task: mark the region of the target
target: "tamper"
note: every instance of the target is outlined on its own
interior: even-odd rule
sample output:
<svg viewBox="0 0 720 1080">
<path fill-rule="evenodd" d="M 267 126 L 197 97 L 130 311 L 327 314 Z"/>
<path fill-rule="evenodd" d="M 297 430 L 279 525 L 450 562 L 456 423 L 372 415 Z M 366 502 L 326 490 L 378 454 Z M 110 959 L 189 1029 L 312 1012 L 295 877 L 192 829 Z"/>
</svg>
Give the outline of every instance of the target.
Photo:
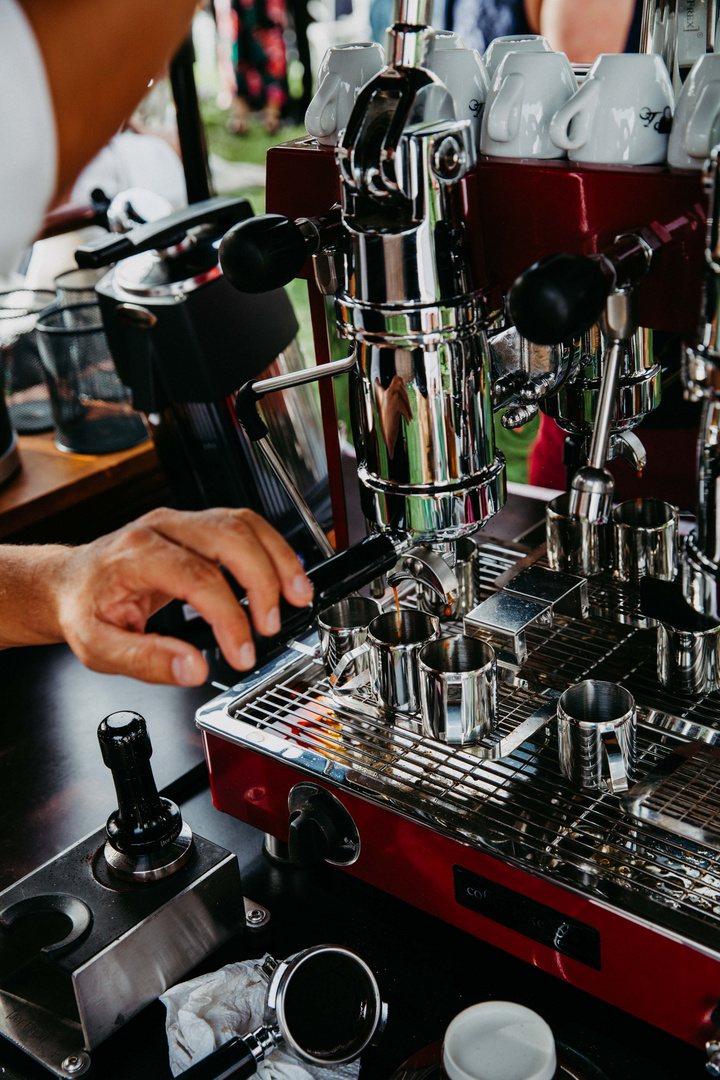
<svg viewBox="0 0 720 1080">
<path fill-rule="evenodd" d="M 107 819 L 104 855 L 108 868 L 115 875 L 124 879 L 141 882 L 153 881 L 166 877 L 181 868 L 188 861 L 193 849 L 193 835 L 189 826 L 183 822 L 179 808 L 174 802 L 158 794 L 150 762 L 152 747 L 144 717 L 135 712 L 121 711 L 110 714 L 99 724 L 98 737 L 104 762 L 111 769 L 119 806 Z"/>
</svg>

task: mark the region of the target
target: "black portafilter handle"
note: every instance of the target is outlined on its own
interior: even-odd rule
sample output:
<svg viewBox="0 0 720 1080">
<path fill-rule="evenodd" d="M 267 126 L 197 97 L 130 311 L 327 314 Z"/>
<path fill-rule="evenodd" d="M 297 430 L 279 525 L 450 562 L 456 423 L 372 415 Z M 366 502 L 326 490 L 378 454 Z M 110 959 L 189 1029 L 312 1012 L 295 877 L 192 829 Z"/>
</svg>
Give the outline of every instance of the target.
<svg viewBox="0 0 720 1080">
<path fill-rule="evenodd" d="M 245 1080 L 256 1072 L 258 1063 L 249 1046 L 242 1037 L 236 1036 L 195 1064 L 189 1067 L 182 1075 L 189 1080 L 228 1080 L 231 1076 L 235 1080 Z"/>
<path fill-rule="evenodd" d="M 108 818 L 106 829 L 109 844 L 117 851 L 125 855 L 142 856 L 161 850 L 178 837 L 183 825 L 182 816 L 176 804 L 158 794 L 150 762 L 152 748 L 145 720 L 140 714 L 129 711 L 119 711 L 109 715 L 99 725 L 98 738 L 104 763 L 111 770 L 118 800 L 118 808 Z"/>
<path fill-rule="evenodd" d="M 356 544 L 311 568 L 307 573 L 314 587 L 313 601 L 306 607 L 298 608 L 280 599 L 281 628 L 278 634 L 271 637 L 260 635 L 250 623 L 256 652 L 256 667 L 261 666 L 290 640 L 301 637 L 309 631 L 318 613 L 337 601 L 357 591 L 394 567 L 399 557 L 396 544 L 386 533 L 380 533 L 365 538 Z M 209 626 L 203 624 L 187 635 L 187 640 L 203 651 L 210 666 L 210 679 L 227 683 L 233 680 L 234 671 L 223 660 Z M 226 574 L 227 579 L 250 618 L 248 602 L 233 579 Z"/>
<path fill-rule="evenodd" d="M 613 274 L 608 272 L 608 264 L 600 258 L 575 254 L 555 254 L 539 260 L 516 279 L 507 295 L 510 316 L 519 334 L 530 341 L 542 345 L 558 344 L 579 337 L 593 326 L 603 313 L 608 296 L 614 284 Z"/>
<path fill-rule="evenodd" d="M 225 277 L 239 291 L 249 293 L 261 293 L 281 287 L 287 284 L 300 273 L 308 256 L 314 250 L 312 240 L 308 241 L 298 225 L 280 214 L 264 214 L 240 223 L 231 228 L 222 239 L 219 250 L 220 263 Z"/>
</svg>

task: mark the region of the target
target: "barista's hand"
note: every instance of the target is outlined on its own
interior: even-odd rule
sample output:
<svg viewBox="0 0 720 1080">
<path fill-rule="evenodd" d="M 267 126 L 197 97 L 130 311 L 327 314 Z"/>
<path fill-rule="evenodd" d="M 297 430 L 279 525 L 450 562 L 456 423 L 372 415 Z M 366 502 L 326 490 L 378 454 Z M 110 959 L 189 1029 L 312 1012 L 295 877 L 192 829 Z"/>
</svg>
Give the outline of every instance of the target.
<svg viewBox="0 0 720 1080">
<path fill-rule="evenodd" d="M 99 672 L 129 675 L 149 682 L 199 686 L 207 678 L 208 667 L 199 650 L 178 639 L 143 633 L 149 616 L 175 597 L 190 603 L 212 627 L 226 660 L 236 669 L 250 669 L 256 661 L 248 621 L 219 568 L 224 566 L 247 592 L 253 624 L 262 635 L 273 635 L 280 629 L 279 593 L 298 608 L 310 604 L 313 589 L 292 549 L 267 522 L 250 510 L 215 509 L 193 513 L 160 508 L 113 533 L 81 547 L 66 550 L 53 586 L 57 607 L 57 622 L 62 636 L 85 665 Z"/>
</svg>

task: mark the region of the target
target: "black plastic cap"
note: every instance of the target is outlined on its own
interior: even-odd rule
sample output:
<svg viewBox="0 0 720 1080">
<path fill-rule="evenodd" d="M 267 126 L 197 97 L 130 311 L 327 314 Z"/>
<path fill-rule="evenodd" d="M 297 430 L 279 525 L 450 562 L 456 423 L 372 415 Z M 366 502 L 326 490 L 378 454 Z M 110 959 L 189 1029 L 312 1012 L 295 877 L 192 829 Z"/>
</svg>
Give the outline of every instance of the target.
<svg viewBox="0 0 720 1080">
<path fill-rule="evenodd" d="M 152 748 L 145 719 L 139 714 L 131 711 L 120 711 L 111 714 L 100 723 L 98 730 L 98 738 L 104 762 L 111 770 L 117 768 L 133 774 L 146 768 L 152 753 Z"/>
<path fill-rule="evenodd" d="M 220 263 L 226 279 L 239 291 L 249 293 L 260 293 L 279 288 L 287 284 L 301 272 L 309 251 L 304 236 L 296 225 L 283 216 L 275 214 L 265 214 L 240 223 L 229 230 L 222 239 L 219 250 Z"/>
<path fill-rule="evenodd" d="M 602 315 L 612 282 L 598 260 L 583 255 L 557 254 L 540 260 L 518 277 L 511 287 L 508 298 L 510 316 L 519 333 L 531 342 L 544 345 L 558 344 L 578 337 L 589 329 Z"/>
</svg>

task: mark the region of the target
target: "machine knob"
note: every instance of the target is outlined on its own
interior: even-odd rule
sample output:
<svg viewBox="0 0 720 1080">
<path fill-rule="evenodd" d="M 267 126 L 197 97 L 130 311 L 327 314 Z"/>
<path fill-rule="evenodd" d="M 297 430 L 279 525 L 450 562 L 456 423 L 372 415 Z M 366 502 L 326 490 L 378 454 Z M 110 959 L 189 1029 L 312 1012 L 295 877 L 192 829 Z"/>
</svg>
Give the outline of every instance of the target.
<svg viewBox="0 0 720 1080">
<path fill-rule="evenodd" d="M 137 713 L 124 711 L 112 713 L 99 724 L 98 735 L 103 760 L 112 773 L 119 806 L 107 819 L 105 855 L 109 868 L 120 876 L 133 879 L 157 879 L 179 868 L 189 856 L 192 844 L 192 833 L 184 823 L 179 809 L 176 804 L 158 794 L 150 763 L 152 748 L 144 718 Z"/>
<path fill-rule="evenodd" d="M 308 243 L 305 236 L 299 227 L 281 214 L 265 214 L 240 223 L 229 230 L 222 239 L 219 250 L 220 263 L 225 276 L 232 285 L 241 292 L 258 293 L 269 291 L 283 286 L 300 274 L 309 252 Z"/>
<path fill-rule="evenodd" d="M 532 342 L 543 345 L 558 344 L 578 337 L 596 323 L 602 314 L 614 280 L 610 267 L 600 259 L 582 255 L 558 254 L 540 260 L 518 277 L 511 287 L 508 298 L 510 315 L 520 335 Z"/>
<path fill-rule="evenodd" d="M 290 793 L 289 805 L 288 853 L 290 862 L 302 868 L 318 864 L 323 861 L 346 865 L 354 861 L 359 849 L 359 837 L 352 818 L 339 800 L 325 789 L 309 783 L 302 783 L 295 786 Z"/>
</svg>

